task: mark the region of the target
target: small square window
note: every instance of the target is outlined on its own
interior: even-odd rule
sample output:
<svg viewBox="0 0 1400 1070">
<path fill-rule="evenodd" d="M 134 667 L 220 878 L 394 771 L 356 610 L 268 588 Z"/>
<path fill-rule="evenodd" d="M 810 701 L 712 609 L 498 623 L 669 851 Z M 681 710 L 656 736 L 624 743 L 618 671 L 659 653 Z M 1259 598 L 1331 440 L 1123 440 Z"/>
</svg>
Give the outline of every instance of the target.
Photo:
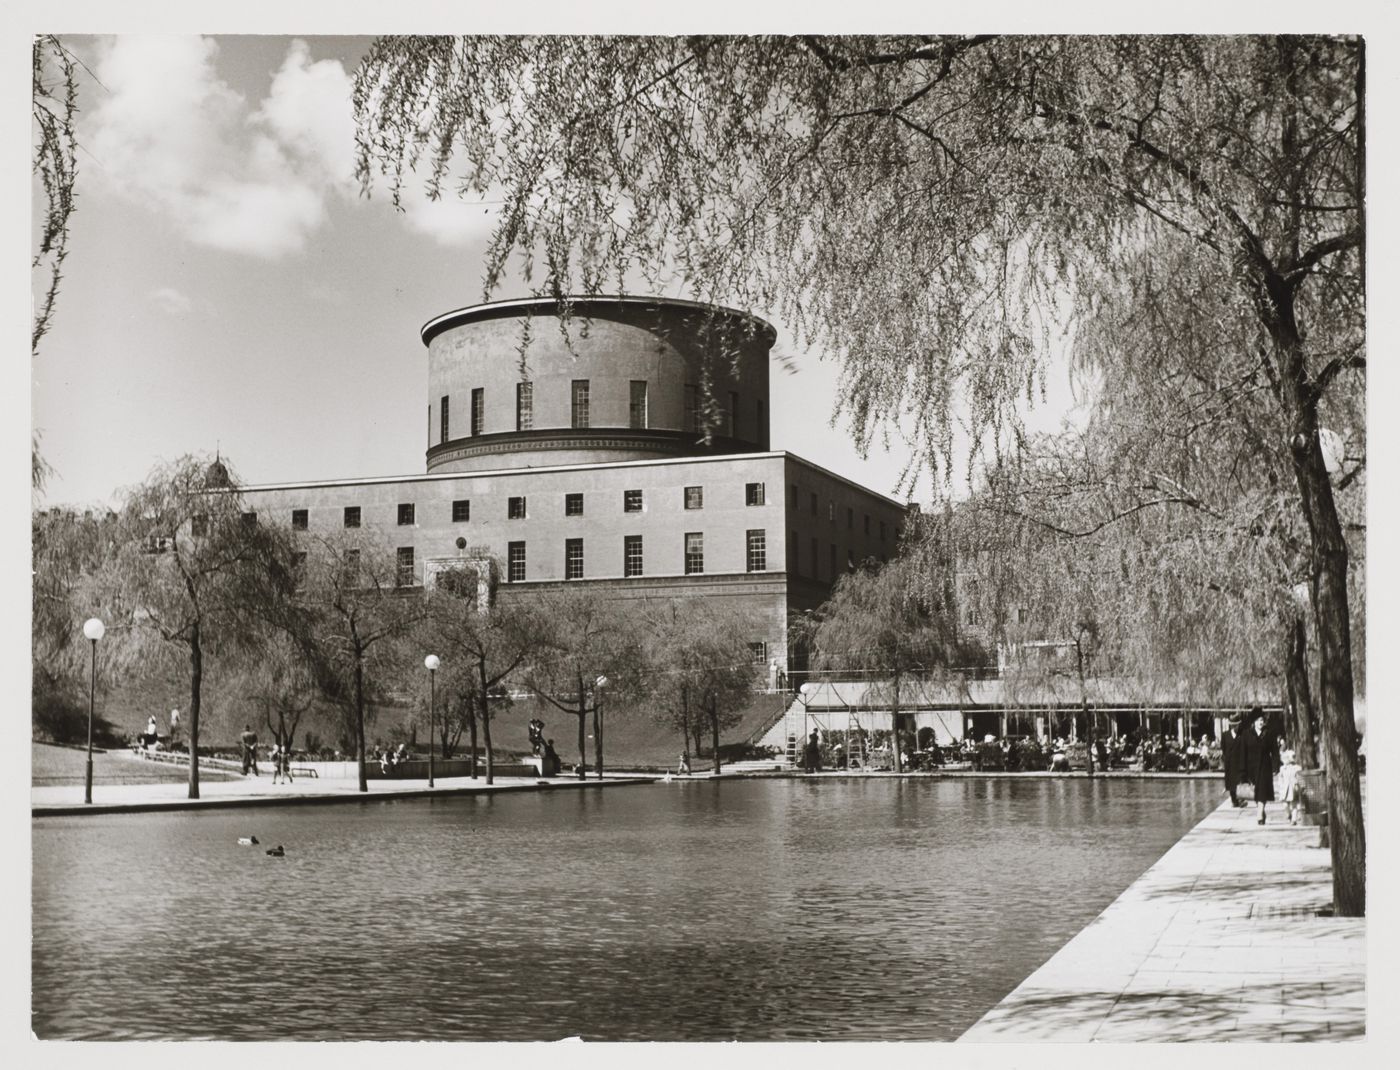
<svg viewBox="0 0 1400 1070">
<path fill-rule="evenodd" d="M 624 536 L 624 575 L 629 577 L 643 575 L 643 537 L 640 535 Z"/>
<path fill-rule="evenodd" d="M 565 580 L 582 579 L 584 574 L 583 555 L 583 538 L 578 538 L 566 539 L 565 554 Z"/>
<path fill-rule="evenodd" d="M 690 486 L 684 488 L 684 508 L 688 510 L 703 509 L 703 486 Z"/>
<path fill-rule="evenodd" d="M 628 513 L 634 513 L 643 511 L 643 492 L 640 490 L 624 490 L 624 511 Z"/>
<path fill-rule="evenodd" d="M 567 516 L 580 516 L 584 515 L 584 497 L 583 493 L 570 493 L 565 495 L 565 505 L 564 514 Z"/>
<path fill-rule="evenodd" d="M 200 538 L 207 535 L 209 523 L 208 516 L 203 514 L 197 514 L 191 517 L 191 536 L 195 538 Z"/>
<path fill-rule="evenodd" d="M 470 522 L 470 500 L 454 500 L 452 504 L 452 518 L 453 522 Z"/>
<path fill-rule="evenodd" d="M 508 519 L 526 519 L 526 498 L 523 496 L 512 496 L 508 498 Z"/>
<path fill-rule="evenodd" d="M 747 506 L 763 506 L 766 500 L 764 483 L 746 483 L 746 491 L 745 498 Z"/>
<path fill-rule="evenodd" d="M 244 525 L 250 527 L 256 526 L 258 514 L 254 511 L 242 512 L 241 519 Z"/>
<path fill-rule="evenodd" d="M 296 509 L 292 511 L 291 525 L 293 530 L 304 531 L 308 529 L 308 510 L 304 509 Z"/>
<path fill-rule="evenodd" d="M 401 503 L 398 507 L 398 526 L 412 526 L 415 522 L 415 505 L 412 503 Z"/>
<path fill-rule="evenodd" d="M 508 542 L 508 557 L 507 582 L 523 582 L 526 577 L 526 545 L 524 541 Z"/>
<path fill-rule="evenodd" d="M 361 507 L 358 506 L 344 507 L 344 528 L 359 528 L 361 525 Z"/>
</svg>

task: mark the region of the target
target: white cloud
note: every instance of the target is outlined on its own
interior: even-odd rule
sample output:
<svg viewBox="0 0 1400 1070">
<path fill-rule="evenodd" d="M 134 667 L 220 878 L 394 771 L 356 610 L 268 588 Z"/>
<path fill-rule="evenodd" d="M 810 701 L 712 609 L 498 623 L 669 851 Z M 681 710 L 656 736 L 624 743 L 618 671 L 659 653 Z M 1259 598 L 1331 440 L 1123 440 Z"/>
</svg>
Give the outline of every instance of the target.
<svg viewBox="0 0 1400 1070">
<path fill-rule="evenodd" d="M 209 38 L 123 36 L 109 39 L 97 64 L 97 75 L 107 92 L 92 111 L 93 132 L 87 139 L 97 162 L 115 187 L 164 211 L 189 240 L 207 246 L 271 258 L 301 250 L 310 234 L 325 221 L 328 197 L 352 193 L 353 127 L 349 77 L 337 61 L 312 62 L 305 42 L 293 41 L 266 97 L 254 108 L 217 73 L 218 45 Z"/>
<path fill-rule="evenodd" d="M 149 295 L 150 301 L 161 311 L 172 316 L 182 316 L 188 313 L 192 307 L 192 302 L 186 295 L 171 287 L 161 287 L 152 291 Z"/>
<path fill-rule="evenodd" d="M 431 237 L 441 245 L 459 247 L 474 244 L 486 244 L 499 220 L 499 206 L 495 203 L 461 199 L 451 192 L 445 192 L 440 200 L 432 201 L 425 196 L 416 199 L 406 196 L 404 202 L 404 217 L 410 228 L 416 232 Z"/>
</svg>

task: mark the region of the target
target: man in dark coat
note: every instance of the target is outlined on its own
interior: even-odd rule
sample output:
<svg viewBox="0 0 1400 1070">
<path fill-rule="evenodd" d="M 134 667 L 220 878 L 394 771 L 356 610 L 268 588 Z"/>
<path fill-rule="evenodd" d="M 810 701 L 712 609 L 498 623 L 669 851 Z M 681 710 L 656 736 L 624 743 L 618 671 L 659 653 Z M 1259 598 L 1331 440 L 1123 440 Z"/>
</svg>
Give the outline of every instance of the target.
<svg viewBox="0 0 1400 1070">
<path fill-rule="evenodd" d="M 1237 788 L 1241 778 L 1243 755 L 1241 732 L 1243 718 L 1240 713 L 1236 712 L 1230 715 L 1228 727 L 1221 737 L 1222 765 L 1226 789 L 1229 794 L 1233 806 L 1238 807 L 1245 805 L 1237 798 Z"/>
<path fill-rule="evenodd" d="M 1267 725 L 1266 716 L 1261 708 L 1256 706 L 1251 711 L 1251 726 L 1242 733 L 1239 749 L 1241 753 L 1239 780 L 1253 783 L 1254 797 L 1259 807 L 1258 823 L 1262 825 L 1266 822 L 1265 804 L 1275 799 L 1273 787 L 1273 776 L 1279 764 L 1279 749 L 1278 738 Z"/>
</svg>

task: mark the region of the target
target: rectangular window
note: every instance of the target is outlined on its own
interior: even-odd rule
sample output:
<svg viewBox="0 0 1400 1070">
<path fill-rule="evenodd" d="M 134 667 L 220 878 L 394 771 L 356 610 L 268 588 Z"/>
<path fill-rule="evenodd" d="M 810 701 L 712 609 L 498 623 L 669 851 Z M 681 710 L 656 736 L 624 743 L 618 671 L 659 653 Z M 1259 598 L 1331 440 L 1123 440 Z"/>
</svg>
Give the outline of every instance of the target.
<svg viewBox="0 0 1400 1070">
<path fill-rule="evenodd" d="M 829 501 L 828 506 L 828 518 L 831 523 L 836 523 L 836 506 L 834 501 Z"/>
<path fill-rule="evenodd" d="M 241 519 L 244 525 L 248 527 L 256 526 L 258 514 L 254 511 L 241 513 Z"/>
<path fill-rule="evenodd" d="M 747 551 L 746 568 L 747 572 L 761 572 L 766 571 L 766 531 L 761 529 L 751 529 L 746 532 L 746 547 Z"/>
<path fill-rule="evenodd" d="M 584 497 L 583 493 L 569 493 L 565 495 L 565 507 L 564 512 L 566 516 L 580 516 L 584 515 Z"/>
<path fill-rule="evenodd" d="M 829 576 L 834 580 L 838 571 L 838 563 L 837 548 L 835 544 L 829 544 Z"/>
<path fill-rule="evenodd" d="M 634 380 L 630 382 L 629 425 L 633 429 L 642 429 L 648 427 L 647 394 L 647 381 L 638 381 Z"/>
<path fill-rule="evenodd" d="M 886 522 L 882 520 L 879 523 L 879 537 L 882 542 L 886 540 L 887 534 Z"/>
<path fill-rule="evenodd" d="M 847 509 L 847 524 L 848 530 L 853 530 L 853 519 L 854 515 L 853 508 L 849 507 Z"/>
<path fill-rule="evenodd" d="M 517 384 L 516 415 L 516 431 L 527 431 L 533 429 L 533 382 L 522 382 Z"/>
<path fill-rule="evenodd" d="M 747 506 L 761 506 L 765 505 L 766 498 L 765 491 L 765 483 L 746 483 L 745 501 Z"/>
<path fill-rule="evenodd" d="M 296 509 L 292 511 L 291 525 L 293 530 L 304 531 L 308 529 L 308 510 L 304 509 Z"/>
<path fill-rule="evenodd" d="M 818 497 L 816 493 L 813 491 L 810 495 L 810 511 L 812 516 L 819 516 L 819 508 Z"/>
<path fill-rule="evenodd" d="M 639 490 L 624 490 L 624 511 L 628 513 L 635 513 L 643 511 L 643 491 Z"/>
<path fill-rule="evenodd" d="M 699 411 L 698 386 L 691 384 L 685 384 L 683 390 L 684 403 L 683 422 L 683 430 L 690 432 L 698 431 Z"/>
<path fill-rule="evenodd" d="M 445 443 L 449 441 L 450 433 L 449 396 L 442 396 L 440 404 L 440 443 Z"/>
<path fill-rule="evenodd" d="M 508 498 L 508 519 L 526 519 L 526 498 L 523 496 L 513 496 Z"/>
<path fill-rule="evenodd" d="M 361 507 L 357 506 L 344 507 L 344 518 L 343 523 L 345 528 L 359 528 L 361 525 Z"/>
<path fill-rule="evenodd" d="M 819 578 L 818 549 L 818 540 L 814 537 L 810 539 L 811 556 L 810 554 L 811 568 L 811 576 L 815 579 Z"/>
<path fill-rule="evenodd" d="M 401 503 L 398 507 L 398 513 L 397 522 L 399 526 L 412 526 L 415 522 L 415 505 L 412 503 Z"/>
<path fill-rule="evenodd" d="M 685 574 L 704 574 L 703 533 L 685 533 Z"/>
<path fill-rule="evenodd" d="M 871 532 L 871 525 L 870 521 L 871 519 L 869 514 L 864 514 L 864 534 L 869 536 Z"/>
<path fill-rule="evenodd" d="M 689 486 L 684 488 L 684 508 L 688 510 L 697 510 L 703 508 L 703 486 Z"/>
<path fill-rule="evenodd" d="M 459 522 L 470 522 L 470 500 L 454 500 L 452 504 L 452 520 L 454 523 Z"/>
<path fill-rule="evenodd" d="M 583 555 L 583 538 L 572 538 L 566 540 L 565 549 L 565 580 L 582 579 L 584 574 Z"/>
<path fill-rule="evenodd" d="M 768 659 L 768 645 L 766 641 L 756 641 L 748 643 L 752 661 L 755 665 L 766 666 Z"/>
<path fill-rule="evenodd" d="M 400 587 L 412 586 L 414 582 L 414 547 L 399 547 L 397 551 L 396 574 L 396 585 Z"/>
<path fill-rule="evenodd" d="M 798 487 L 796 483 L 790 484 L 789 507 L 794 510 L 799 509 L 798 500 L 799 502 L 798 491 Z"/>
<path fill-rule="evenodd" d="M 624 576 L 643 576 L 643 537 L 640 535 L 624 536 Z"/>
<path fill-rule="evenodd" d="M 787 565 L 788 571 L 794 575 L 800 574 L 800 564 L 798 556 L 798 535 L 796 531 L 790 531 L 787 546 Z"/>
<path fill-rule="evenodd" d="M 205 537 L 208 532 L 208 516 L 203 514 L 196 514 L 191 517 L 191 536 L 195 538 Z M 293 527 L 295 528 L 296 524 L 294 514 Z"/>
<path fill-rule="evenodd" d="M 484 430 L 484 388 L 473 388 L 471 395 L 471 433 L 473 437 L 481 435 Z"/>
<path fill-rule="evenodd" d="M 847 568 L 853 570 L 856 566 L 855 556 L 853 549 L 847 548 Z"/>
<path fill-rule="evenodd" d="M 294 551 L 292 554 L 292 568 L 294 573 L 299 574 L 304 572 L 308 556 L 307 551 Z"/>
<path fill-rule="evenodd" d="M 523 582 L 526 577 L 526 545 L 524 541 L 508 542 L 508 559 L 507 582 Z"/>
<path fill-rule="evenodd" d="M 359 581 L 361 553 L 359 549 L 347 549 L 345 553 L 345 577 L 348 585 L 357 585 Z"/>
<path fill-rule="evenodd" d="M 1026 620 L 1026 611 L 1024 607 L 1017 607 L 1017 624 L 1024 624 Z"/>
<path fill-rule="evenodd" d="M 738 394 L 731 390 L 728 394 L 728 405 L 726 410 L 725 419 L 726 425 L 725 432 L 728 437 L 735 437 L 736 433 L 736 422 L 738 403 Z"/>
<path fill-rule="evenodd" d="M 590 387 L 589 380 L 573 380 L 572 385 L 572 395 L 571 426 L 576 429 L 587 429 L 590 425 Z"/>
</svg>

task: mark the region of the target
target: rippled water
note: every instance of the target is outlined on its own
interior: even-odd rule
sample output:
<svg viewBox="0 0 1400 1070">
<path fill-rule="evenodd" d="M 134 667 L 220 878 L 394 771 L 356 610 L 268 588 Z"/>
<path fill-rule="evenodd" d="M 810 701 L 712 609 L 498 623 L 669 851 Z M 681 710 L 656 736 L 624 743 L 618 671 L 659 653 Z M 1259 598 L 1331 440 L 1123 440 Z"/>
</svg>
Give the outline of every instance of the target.
<svg viewBox="0 0 1400 1070">
<path fill-rule="evenodd" d="M 576 1036 L 599 1040 L 952 1040 L 1099 912 L 1219 800 L 1218 784 L 1190 781 L 798 779 L 685 783 L 311 807 L 36 819 L 33 823 L 33 1026 L 39 1037 L 126 1038 L 539 1040 Z M 288 852 L 281 860 L 235 842 L 249 833 Z"/>
</svg>

